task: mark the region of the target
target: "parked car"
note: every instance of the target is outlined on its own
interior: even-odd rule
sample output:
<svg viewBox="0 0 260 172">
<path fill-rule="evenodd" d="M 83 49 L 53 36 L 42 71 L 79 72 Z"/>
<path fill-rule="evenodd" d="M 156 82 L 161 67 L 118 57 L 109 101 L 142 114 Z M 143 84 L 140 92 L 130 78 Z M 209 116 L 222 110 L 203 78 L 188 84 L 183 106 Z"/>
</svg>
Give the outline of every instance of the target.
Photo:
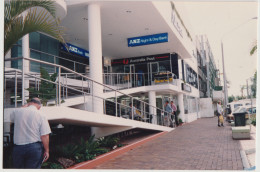
<svg viewBox="0 0 260 172">
<path fill-rule="evenodd" d="M 246 106 L 237 106 L 233 111 L 231 114 L 227 115 L 227 120 L 230 124 L 233 120 L 234 122 L 234 115 L 232 114 L 237 113 L 241 113 L 245 112 L 246 113 L 245 118 L 248 119 L 250 119 L 248 118 L 254 115 L 255 117 L 256 111 L 256 107 Z"/>
</svg>

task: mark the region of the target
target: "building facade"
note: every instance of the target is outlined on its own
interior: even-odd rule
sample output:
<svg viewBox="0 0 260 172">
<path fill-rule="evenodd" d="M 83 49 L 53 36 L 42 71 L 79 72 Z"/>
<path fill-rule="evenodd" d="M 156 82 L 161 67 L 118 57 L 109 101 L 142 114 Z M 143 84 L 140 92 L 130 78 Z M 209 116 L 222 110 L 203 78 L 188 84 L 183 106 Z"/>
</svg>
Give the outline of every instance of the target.
<svg viewBox="0 0 260 172">
<path fill-rule="evenodd" d="M 63 11 L 67 11 L 60 24 L 67 29 L 65 38 L 68 49 L 56 40 L 42 33 L 31 33 L 17 43 L 6 56 L 5 69 L 5 114 L 8 114 L 8 107 L 19 106 L 25 103 L 26 99 L 30 98 L 34 95 L 23 89 L 32 88 L 39 90 L 42 79 L 39 76 L 40 67 L 44 68 L 50 73 L 59 73 L 55 81 L 56 91 L 56 98 L 49 100 L 48 104 L 55 103 L 56 107 L 42 108 L 50 122 L 54 124 L 66 123 L 76 125 L 86 125 L 91 127 L 92 133 L 99 137 L 136 128 L 165 131 L 173 130 L 163 121 L 163 117 L 167 115 L 164 105 L 166 101 L 173 101 L 178 107 L 180 119 L 184 122 L 191 122 L 201 117 L 201 98 L 211 97 L 216 84 L 217 75 L 212 53 L 208 43 L 201 41 L 199 49 L 181 17 L 181 11 L 178 10 L 173 2 L 146 1 L 138 2 L 108 2 L 62 1 L 65 5 Z M 135 106 L 142 122 L 133 120 L 133 111 L 129 116 L 129 109 Z M 29 58 L 13 60 L 21 56 Z M 22 89 L 17 89 L 20 85 Z"/>
</svg>

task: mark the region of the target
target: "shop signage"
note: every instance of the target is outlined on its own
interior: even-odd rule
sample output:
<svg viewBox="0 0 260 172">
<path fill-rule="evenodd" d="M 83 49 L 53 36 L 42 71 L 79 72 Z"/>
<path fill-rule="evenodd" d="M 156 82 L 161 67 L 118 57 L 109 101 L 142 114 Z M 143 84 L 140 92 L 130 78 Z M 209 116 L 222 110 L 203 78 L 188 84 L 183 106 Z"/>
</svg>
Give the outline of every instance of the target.
<svg viewBox="0 0 260 172">
<path fill-rule="evenodd" d="M 133 58 L 117 59 L 111 61 L 111 65 L 113 66 L 118 65 L 122 65 L 137 64 L 142 63 L 155 62 L 159 61 L 170 60 L 170 54 L 168 53 L 166 54 L 155 55 L 147 56 L 137 57 Z"/>
<path fill-rule="evenodd" d="M 168 33 L 162 33 L 158 34 L 150 35 L 138 37 L 128 38 L 128 47 L 140 46 L 145 45 L 151 44 L 155 44 L 159 43 L 168 42 Z"/>
<path fill-rule="evenodd" d="M 69 52 L 75 54 L 88 58 L 89 58 L 89 53 L 88 51 L 83 49 L 71 44 L 67 43 L 66 43 L 69 49 Z M 67 51 L 65 46 L 62 44 L 61 45 L 61 49 L 65 51 Z"/>
<path fill-rule="evenodd" d="M 182 90 L 189 92 L 191 92 L 191 87 L 186 84 L 182 83 Z"/>
</svg>

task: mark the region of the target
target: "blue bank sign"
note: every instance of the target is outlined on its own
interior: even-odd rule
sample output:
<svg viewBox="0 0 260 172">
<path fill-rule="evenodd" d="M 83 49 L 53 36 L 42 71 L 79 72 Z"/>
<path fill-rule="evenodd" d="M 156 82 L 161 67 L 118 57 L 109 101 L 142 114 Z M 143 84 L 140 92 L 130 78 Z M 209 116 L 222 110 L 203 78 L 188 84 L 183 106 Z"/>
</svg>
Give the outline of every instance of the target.
<svg viewBox="0 0 260 172">
<path fill-rule="evenodd" d="M 143 45 L 154 44 L 166 42 L 168 42 L 168 33 L 162 33 L 158 34 L 144 36 L 131 38 L 128 38 L 128 47 L 141 46 Z"/>
<path fill-rule="evenodd" d="M 89 58 L 89 53 L 88 51 L 83 49 L 71 44 L 67 43 L 68 49 L 69 47 L 69 52 L 71 52 L 71 53 L 79 55 L 84 57 Z M 64 45 L 62 43 L 61 45 L 61 49 L 65 51 L 67 51 Z"/>
</svg>

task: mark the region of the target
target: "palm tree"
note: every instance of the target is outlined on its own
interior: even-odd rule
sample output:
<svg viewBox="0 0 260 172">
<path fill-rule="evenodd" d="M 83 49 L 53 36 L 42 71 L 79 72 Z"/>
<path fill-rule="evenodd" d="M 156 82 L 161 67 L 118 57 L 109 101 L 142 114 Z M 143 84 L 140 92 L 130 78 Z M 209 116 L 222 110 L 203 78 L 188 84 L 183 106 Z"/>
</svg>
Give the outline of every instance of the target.
<svg viewBox="0 0 260 172">
<path fill-rule="evenodd" d="M 54 1 L 50 0 L 25 0 L 27 1 L 21 0 L 5 0 L 4 17 L 4 56 L 8 52 L 17 41 L 25 35 L 32 32 L 42 32 L 47 34 L 55 38 L 64 44 L 65 42 L 62 36 L 64 31 L 63 27 L 59 26 L 60 20 L 56 18 Z"/>
</svg>

